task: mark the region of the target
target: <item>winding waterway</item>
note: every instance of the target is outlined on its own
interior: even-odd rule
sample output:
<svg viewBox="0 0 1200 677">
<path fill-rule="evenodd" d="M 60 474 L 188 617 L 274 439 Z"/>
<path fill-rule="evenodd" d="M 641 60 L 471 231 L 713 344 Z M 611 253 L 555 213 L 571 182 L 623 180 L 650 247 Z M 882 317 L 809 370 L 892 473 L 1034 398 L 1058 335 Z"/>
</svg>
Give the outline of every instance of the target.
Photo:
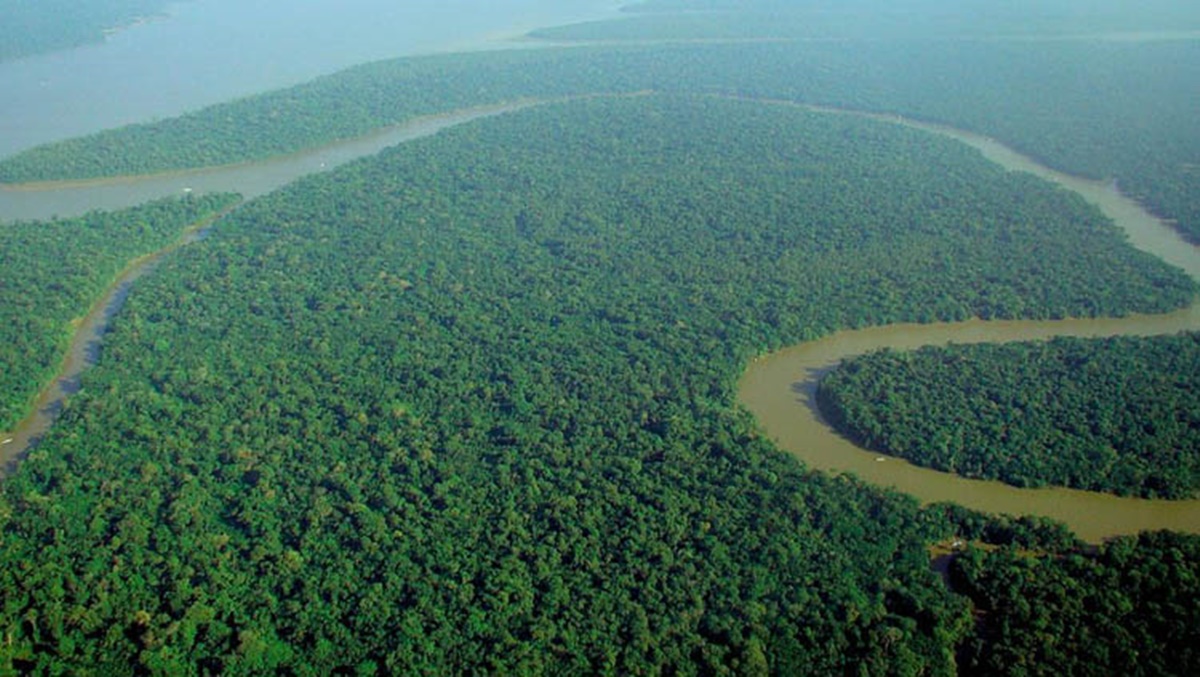
<svg viewBox="0 0 1200 677">
<path fill-rule="evenodd" d="M 997 482 L 974 480 L 923 468 L 859 448 L 826 425 L 815 408 L 814 390 L 819 377 L 844 358 L 881 348 L 912 349 L 923 345 L 1041 339 L 1061 335 L 1081 336 L 1152 335 L 1200 328 L 1200 304 L 1166 315 L 1062 321 L 975 321 L 921 325 L 903 324 L 840 332 L 759 358 L 748 367 L 739 384 L 739 397 L 777 443 L 812 467 L 832 472 L 851 472 L 872 483 L 896 488 L 927 502 L 950 501 L 987 512 L 1042 515 L 1064 521 L 1085 540 L 1096 540 L 1158 527 L 1200 533 L 1200 501 L 1154 501 L 1060 488 L 1020 489 Z M 259 163 L 148 177 L 0 190 L 0 215 L 38 218 L 127 205 L 186 190 L 235 191 L 249 197 L 263 194 L 310 173 L 324 171 L 392 145 L 431 134 L 464 122 L 549 102 L 531 101 L 467 109 L 415 120 L 369 136 Z M 1168 226 L 1125 197 L 1109 182 L 1087 181 L 1048 169 L 991 139 L 947 127 L 918 122 L 894 116 L 788 103 L 816 112 L 856 115 L 953 137 L 980 150 L 985 157 L 1009 169 L 1029 172 L 1076 192 L 1100 208 L 1129 234 L 1131 243 L 1200 278 L 1200 254 Z M 68 396 L 77 390 L 81 372 L 95 362 L 103 332 L 127 295 L 130 284 L 156 261 L 162 251 L 131 265 L 80 325 L 58 378 L 40 397 L 34 412 L 12 432 L 0 437 L 13 440 L 0 446 L 0 462 L 9 465 L 46 432 Z"/>
<path fill-rule="evenodd" d="M 1149 529 L 1170 529 L 1200 534 L 1200 500 L 1172 501 L 1137 499 L 1063 488 L 1022 489 L 994 481 L 974 480 L 917 466 L 864 449 L 834 431 L 820 416 L 814 394 L 819 378 L 845 358 L 884 348 L 913 349 L 926 345 L 1033 340 L 1062 336 L 1156 335 L 1200 328 L 1200 304 L 1165 315 L 1134 315 L 1122 318 L 1076 319 L 1045 321 L 973 321 L 922 325 L 900 324 L 834 333 L 821 339 L 793 346 L 755 360 L 739 382 L 739 397 L 775 442 L 810 466 L 826 471 L 851 473 L 874 484 L 893 487 L 927 502 L 948 501 L 986 512 L 1041 515 L 1063 521 L 1082 538 L 1092 542 Z M 955 138 L 981 151 L 985 157 L 1010 170 L 1029 172 L 1074 191 L 1096 206 L 1126 231 L 1133 245 L 1165 260 L 1200 280 L 1200 253 L 1167 225 L 1124 196 L 1109 182 L 1088 181 L 1051 170 L 993 140 L 959 130 L 886 115 L 855 113 L 866 117 L 905 125 Z M 811 110 L 842 113 L 846 111 L 804 106 Z"/>
<path fill-rule="evenodd" d="M 123 304 L 136 280 L 152 270 L 159 260 L 169 252 L 203 238 L 213 223 L 236 207 L 236 205 L 195 223 L 184 230 L 176 241 L 161 249 L 131 260 L 119 274 L 85 316 L 74 322 L 74 333 L 66 354 L 63 358 L 57 375 L 39 394 L 30 413 L 10 433 L 0 433 L 0 477 L 14 470 L 18 462 L 45 434 L 66 405 L 68 398 L 80 390 L 82 373 L 96 362 L 99 357 L 103 336 L 112 320 Z"/>
<path fill-rule="evenodd" d="M 359 138 L 261 162 L 186 172 L 119 179 L 60 183 L 0 189 L 0 215 L 20 204 L 21 219 L 45 218 L 134 205 L 153 199 L 192 190 L 207 192 L 240 192 L 246 199 L 262 195 L 306 175 L 321 172 L 403 142 L 429 136 L 452 126 L 546 102 L 542 100 L 469 108 L 438 115 L 423 117 Z M 71 395 L 79 391 L 81 374 L 98 360 L 103 335 L 115 314 L 119 311 L 135 280 L 147 273 L 165 253 L 201 238 L 211 220 L 190 228 L 179 242 L 131 262 L 84 317 L 77 322 L 74 335 L 56 377 L 40 392 L 30 413 L 9 432 L 0 431 L 0 475 L 5 474 L 46 434 Z"/>
<path fill-rule="evenodd" d="M 374 154 L 387 147 L 433 134 L 443 129 L 474 120 L 520 109 L 543 101 L 526 101 L 476 107 L 416 118 L 368 135 L 258 162 L 152 175 L 85 181 L 11 185 L 0 184 L 0 220 L 24 220 L 73 217 L 95 209 L 109 210 L 134 206 L 154 199 L 191 192 L 236 192 L 249 199 L 263 195 L 304 176 L 330 170 L 355 159 Z"/>
</svg>

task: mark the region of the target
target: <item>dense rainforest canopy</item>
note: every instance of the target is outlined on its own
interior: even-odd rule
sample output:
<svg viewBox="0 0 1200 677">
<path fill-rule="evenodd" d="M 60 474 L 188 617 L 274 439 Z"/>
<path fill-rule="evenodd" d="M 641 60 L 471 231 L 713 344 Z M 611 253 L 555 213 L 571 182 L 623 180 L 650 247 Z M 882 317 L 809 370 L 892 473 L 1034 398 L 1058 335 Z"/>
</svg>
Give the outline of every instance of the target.
<svg viewBox="0 0 1200 677">
<path fill-rule="evenodd" d="M 1041 342 L 923 348 L 913 352 L 882 351 L 848 360 L 823 379 L 817 395 L 823 414 L 838 428 L 871 449 L 906 458 L 915 463 L 967 476 L 1001 480 L 1021 486 L 1057 485 L 1148 497 L 1189 498 L 1200 489 L 1200 334 L 1094 339 L 1062 338 Z"/>
<path fill-rule="evenodd" d="M 551 105 L 470 124 L 306 180 L 250 203 L 219 222 L 209 239 L 181 251 L 135 289 L 106 342 L 104 355 L 47 439 L 4 485 L 0 503 L 3 660 L 15 669 L 63 672 L 137 668 L 170 674 L 388 672 L 816 674 L 951 674 L 959 648 L 994 645 L 972 622 L 971 605 L 931 572 L 925 544 L 961 533 L 1069 553 L 1070 539 L 1048 524 L 996 521 L 806 470 L 762 439 L 734 399 L 735 380 L 749 356 L 838 328 L 899 320 L 1108 314 L 1173 308 L 1191 297 L 1191 281 L 1128 246 L 1112 224 L 1073 196 L 1027 176 L 1006 173 L 955 141 L 883 123 L 725 99 L 642 96 Z M 1195 607 L 1155 617 L 1171 632 L 1192 632 Z M 1165 666 L 1184 675 L 1196 669 L 1193 655 L 1180 652 Z M 1149 640 L 1128 637 L 1130 653 Z"/>
<path fill-rule="evenodd" d="M 93 212 L 79 218 L 38 222 L 19 222 L 0 225 L 0 432 L 10 429 L 28 410 L 37 392 L 55 373 L 72 331 L 71 321 L 84 317 L 100 295 L 130 260 L 165 247 L 180 236 L 185 229 L 229 206 L 236 198 L 227 194 L 180 199 L 168 199 L 117 212 Z"/>
<path fill-rule="evenodd" d="M 51 674 L 950 674 L 1200 674 L 1200 537 L 1149 533 L 1087 549 L 1061 525 L 1040 518 L 983 515 L 808 470 L 766 440 L 734 398 L 736 378 L 752 356 L 842 328 L 901 321 L 1118 315 L 1174 309 L 1194 299 L 1193 281 L 1130 246 L 1091 206 L 1030 176 L 1006 173 L 959 143 L 898 126 L 735 98 L 776 99 L 899 114 L 987 133 L 1052 166 L 1117 184 L 1200 240 L 1200 127 L 1194 123 L 1200 44 L 1170 36 L 1196 28 L 1194 3 L 1062 0 L 941 4 L 770 0 L 647 0 L 631 21 L 564 28 L 545 36 L 606 42 L 588 47 L 432 57 L 368 64 L 293 88 L 29 151 L 0 162 L 2 182 L 156 172 L 280 155 L 420 116 L 500 101 L 643 93 L 565 101 L 468 125 L 294 184 L 221 219 L 211 237 L 171 255 L 136 287 L 64 416 L 0 491 L 0 671 Z M 44 224 L 1 225 L 0 311 L 14 313 L 4 368 L 17 407 L 47 373 L 21 355 L 57 357 L 67 327 L 127 259 L 170 242 L 183 226 L 231 203 L 221 196 Z M 1010 375 L 1053 365 L 1056 354 L 1121 360 L 1096 368 L 1078 399 L 1149 409 L 1145 440 L 1192 419 L 1188 336 L 1140 346 L 1091 342 L 1041 344 L 953 358 Z M 1132 490 L 1168 495 L 1191 466 L 1180 454 L 1169 478 L 1112 446 Z M 930 569 L 930 543 L 969 542 L 944 581 Z M 1120 438 L 1112 428 L 1099 412 L 1091 434 Z M 1115 401 L 1106 385 L 1150 398 Z M 1120 32 L 1124 40 L 1095 39 L 1086 32 Z M 91 10 L 136 4 L 93 1 Z"/>
<path fill-rule="evenodd" d="M 969 596 L 977 607 L 976 635 L 960 649 L 958 666 L 962 673 L 976 675 L 1048 674 L 1061 675 L 1152 675 L 1187 674 L 1200 662 L 1200 538 L 1164 532 L 1115 539 L 1101 547 L 1098 553 L 1035 552 L 1013 547 L 987 552 L 975 548 L 952 562 L 950 574 L 955 589 Z"/>
</svg>

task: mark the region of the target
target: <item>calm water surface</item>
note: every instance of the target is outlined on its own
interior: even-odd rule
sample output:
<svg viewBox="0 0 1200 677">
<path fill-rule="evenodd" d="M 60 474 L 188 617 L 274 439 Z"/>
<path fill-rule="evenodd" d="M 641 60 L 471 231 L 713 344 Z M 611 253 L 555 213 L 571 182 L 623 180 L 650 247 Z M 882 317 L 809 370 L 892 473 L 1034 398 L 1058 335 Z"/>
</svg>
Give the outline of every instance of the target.
<svg viewBox="0 0 1200 677">
<path fill-rule="evenodd" d="M 40 144 L 130 123 L 166 117 L 230 99 L 294 84 L 362 62 L 401 56 L 499 45 L 534 28 L 614 16 L 622 2 L 615 0 L 192 0 L 171 5 L 165 16 L 112 34 L 105 43 L 0 63 L 0 157 Z"/>
<path fill-rule="evenodd" d="M 372 154 L 393 145 L 432 134 L 453 125 L 522 108 L 529 104 L 514 103 L 471 108 L 439 115 L 420 117 L 366 136 L 259 162 L 147 176 L 90 181 L 55 183 L 45 187 L 13 187 L 0 185 L 0 221 L 43 219 L 75 216 L 94 209 L 115 209 L 137 205 L 153 199 L 190 192 L 238 192 L 248 199 L 268 193 L 303 176 L 330 170 L 354 159 Z"/>
<path fill-rule="evenodd" d="M 94 208 L 135 204 L 166 194 L 179 192 L 182 185 L 191 185 L 204 192 L 235 191 L 249 198 L 267 193 L 302 176 L 323 171 L 389 146 L 430 135 L 450 126 L 528 106 L 532 103 L 477 108 L 417 119 L 372 135 L 265 162 L 164 176 L 61 187 L 53 190 L 0 190 L 0 207 L 14 199 L 26 198 L 25 206 L 36 216 L 41 217 L 45 211 L 59 212 L 65 204 L 78 211 Z M 79 323 L 57 376 L 40 394 L 31 412 L 11 431 L 0 430 L 0 476 L 13 470 L 19 461 L 45 435 L 61 412 L 68 398 L 79 390 L 81 374 L 98 360 L 103 337 L 112 319 L 122 306 L 134 282 L 149 271 L 164 254 L 179 245 L 172 245 L 132 263 Z M 208 221 L 185 234 L 181 244 L 194 242 L 205 234 Z"/>
</svg>

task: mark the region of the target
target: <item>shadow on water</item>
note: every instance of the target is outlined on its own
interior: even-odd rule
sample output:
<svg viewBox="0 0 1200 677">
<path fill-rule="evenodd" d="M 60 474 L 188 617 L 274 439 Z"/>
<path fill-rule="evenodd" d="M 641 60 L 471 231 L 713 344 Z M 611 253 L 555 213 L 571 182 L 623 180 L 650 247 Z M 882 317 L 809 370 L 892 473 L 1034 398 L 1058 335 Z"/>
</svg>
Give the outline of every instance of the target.
<svg viewBox="0 0 1200 677">
<path fill-rule="evenodd" d="M 805 367 L 803 377 L 796 380 L 790 385 L 790 389 L 796 396 L 796 402 L 803 405 L 811 411 L 813 416 L 825 422 L 819 407 L 817 392 L 821 380 L 838 366 L 837 363 L 818 367 Z"/>
</svg>

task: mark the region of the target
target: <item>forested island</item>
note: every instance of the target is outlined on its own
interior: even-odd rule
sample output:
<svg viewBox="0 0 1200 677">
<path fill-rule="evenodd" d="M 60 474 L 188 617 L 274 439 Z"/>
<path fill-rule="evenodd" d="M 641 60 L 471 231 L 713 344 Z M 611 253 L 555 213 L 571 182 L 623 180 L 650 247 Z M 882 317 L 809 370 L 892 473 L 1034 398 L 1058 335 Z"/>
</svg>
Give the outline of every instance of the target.
<svg viewBox="0 0 1200 677">
<path fill-rule="evenodd" d="M 870 449 L 905 458 L 915 463 L 967 476 L 1001 480 L 1020 486 L 1056 485 L 1152 498 L 1190 498 L 1200 489 L 1200 334 L 1098 339 L 1057 338 L 1050 341 L 923 348 L 913 352 L 880 351 L 846 361 L 823 379 L 817 394 L 822 412 L 833 425 Z"/>
<path fill-rule="evenodd" d="M 976 674 L 1107 672 L 1190 675 L 1200 673 L 1200 536 L 1156 532 L 1087 546 L 1061 524 L 1040 517 L 982 514 L 811 469 L 780 450 L 736 399 L 738 376 L 756 356 L 846 328 L 938 320 L 1097 317 L 1174 311 L 1195 301 L 1195 281 L 1131 244 L 1092 204 L 1030 175 L 1005 171 L 962 143 L 910 127 L 790 105 L 799 102 L 910 116 L 991 134 L 1054 166 L 1118 184 L 1195 235 L 1200 233 L 1194 172 L 1200 141 L 1193 113 L 1197 42 L 936 40 L 929 34 L 820 42 L 769 35 L 765 28 L 801 27 L 786 0 L 752 0 L 727 17 L 741 44 L 706 43 L 713 24 L 699 19 L 683 42 L 424 57 L 364 65 L 298 87 L 30 151 L 0 161 L 0 180 L 15 182 L 148 173 L 256 160 L 363 134 L 398 121 L 494 102 L 539 99 L 541 105 L 467 123 L 296 182 L 221 217 L 204 240 L 173 252 L 135 286 L 105 336 L 102 354 L 55 425 L 0 488 L 0 672 L 47 674 Z M 129 258 L 169 243 L 183 226 L 232 203 L 217 195 L 44 224 L 0 224 L 15 275 L 19 318 L 59 303 L 68 321 Z M 1034 352 L 1129 358 L 1094 370 L 1104 385 L 1156 373 L 1148 417 L 1158 417 L 1166 383 L 1189 410 L 1188 357 L 1190 335 L 1144 345 L 1058 342 L 943 360 L 1016 374 Z M 651 0 L 643 10 L 730 10 L 731 0 Z M 930 567 L 934 544 L 955 544 L 947 579 Z M 1131 472 L 1139 491 L 1175 485 Z M 789 14 L 770 24 L 753 14 L 767 10 Z"/>
<path fill-rule="evenodd" d="M 106 341 L 105 354 L 46 441 L 4 485 L 3 590 L 8 659 L 16 667 L 66 671 L 97 665 L 140 665 L 159 672 L 373 671 L 644 672 L 687 666 L 695 672 L 952 672 L 957 647 L 973 635 L 969 606 L 930 571 L 924 544 L 979 527 L 979 518 L 805 469 L 775 451 L 733 401 L 734 381 L 748 356 L 839 327 L 932 317 L 1114 313 L 1163 309 L 1191 298 L 1188 278 L 1125 245 L 1112 225 L 1072 196 L 1024 176 L 1005 173 L 958 143 L 884 123 L 713 98 L 635 97 L 546 106 L 474 123 L 307 180 L 249 204 L 221 221 L 204 244 L 180 251 L 134 291 Z"/>
<path fill-rule="evenodd" d="M 179 238 L 184 230 L 235 202 L 237 196 L 215 195 L 158 201 L 131 209 L 112 212 L 93 212 L 79 218 L 39 222 L 20 222 L 0 225 L 0 432 L 8 430 L 29 411 L 36 393 L 49 381 L 56 371 L 72 331 L 72 321 L 83 317 L 110 283 L 131 260 L 162 248 Z"/>
</svg>

